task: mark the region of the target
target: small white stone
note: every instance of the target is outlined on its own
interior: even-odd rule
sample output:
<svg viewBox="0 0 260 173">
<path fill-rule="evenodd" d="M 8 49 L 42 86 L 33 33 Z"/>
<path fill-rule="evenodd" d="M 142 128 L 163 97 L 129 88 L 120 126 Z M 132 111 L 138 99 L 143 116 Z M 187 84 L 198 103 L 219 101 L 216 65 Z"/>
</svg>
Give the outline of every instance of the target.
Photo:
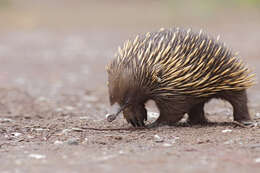
<svg viewBox="0 0 260 173">
<path fill-rule="evenodd" d="M 173 137 L 172 141 L 171 141 L 173 144 L 177 142 L 175 141 L 179 139 L 179 137 L 178 137 Z"/>
<path fill-rule="evenodd" d="M 14 132 L 10 134 L 13 136 L 18 137 L 22 135 L 22 134 L 18 132 Z"/>
<path fill-rule="evenodd" d="M 64 142 L 58 140 L 53 143 L 56 145 L 62 145 L 63 143 Z"/>
<path fill-rule="evenodd" d="M 78 118 L 81 120 L 86 120 L 90 118 L 87 116 L 82 116 Z"/>
<path fill-rule="evenodd" d="M 163 143 L 163 146 L 166 147 L 171 147 L 173 145 L 169 143 Z"/>
<path fill-rule="evenodd" d="M 126 154 L 126 152 L 122 150 L 121 151 L 120 149 L 119 154 Z"/>
<path fill-rule="evenodd" d="M 62 112 L 64 110 L 62 108 L 58 108 L 54 111 L 58 112 Z"/>
<path fill-rule="evenodd" d="M 48 131 L 48 129 L 38 128 L 34 128 L 35 131 Z"/>
<path fill-rule="evenodd" d="M 163 142 L 163 140 L 160 136 L 156 134 L 157 135 L 154 135 L 155 142 Z"/>
<path fill-rule="evenodd" d="M 83 132 L 83 129 L 75 127 L 70 130 L 72 130 L 78 132 Z"/>
<path fill-rule="evenodd" d="M 27 138 L 31 139 L 35 137 L 34 136 L 28 135 L 27 134 Z"/>
<path fill-rule="evenodd" d="M 64 134 L 66 134 L 72 130 L 70 129 L 63 129 L 61 133 Z"/>
<path fill-rule="evenodd" d="M 255 115 L 257 118 L 260 117 L 260 113 L 258 111 Z"/>
<path fill-rule="evenodd" d="M 13 122 L 14 120 L 7 118 L 0 118 L 0 122 L 2 123 L 9 122 Z"/>
<path fill-rule="evenodd" d="M 230 129 L 226 129 L 221 131 L 223 132 L 221 133 L 228 133 L 233 131 Z"/>
<path fill-rule="evenodd" d="M 47 157 L 45 155 L 37 154 L 30 154 L 29 156 L 30 158 L 39 159 L 45 159 Z"/>
<path fill-rule="evenodd" d="M 88 140 L 87 136 L 85 139 L 84 137 L 84 141 L 87 142 Z"/>
<path fill-rule="evenodd" d="M 229 144 L 232 144 L 233 142 L 233 140 L 229 140 L 223 143 L 227 145 Z"/>
<path fill-rule="evenodd" d="M 256 163 L 260 163 L 260 157 L 258 158 L 256 158 L 255 161 Z"/>
<path fill-rule="evenodd" d="M 42 97 L 38 97 L 37 100 L 38 101 L 43 102 L 49 100 L 45 97 L 41 96 Z"/>
</svg>

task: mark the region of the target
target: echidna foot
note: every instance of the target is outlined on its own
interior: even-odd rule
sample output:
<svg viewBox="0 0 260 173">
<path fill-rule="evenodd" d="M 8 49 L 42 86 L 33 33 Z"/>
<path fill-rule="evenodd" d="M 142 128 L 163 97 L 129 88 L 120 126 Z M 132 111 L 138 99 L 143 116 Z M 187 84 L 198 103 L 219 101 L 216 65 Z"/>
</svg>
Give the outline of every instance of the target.
<svg viewBox="0 0 260 173">
<path fill-rule="evenodd" d="M 201 119 L 194 120 L 188 119 L 187 122 L 189 125 L 205 125 L 209 124 L 209 121 L 205 118 Z"/>
<path fill-rule="evenodd" d="M 156 120 L 156 121 L 150 124 L 146 125 L 147 128 L 154 128 L 168 125 L 169 126 L 173 126 L 177 124 L 176 122 L 161 121 Z"/>
<path fill-rule="evenodd" d="M 250 120 L 243 120 L 239 121 L 234 121 L 235 124 L 240 126 L 243 127 L 253 128 L 258 126 L 258 123 L 256 121 Z"/>
</svg>

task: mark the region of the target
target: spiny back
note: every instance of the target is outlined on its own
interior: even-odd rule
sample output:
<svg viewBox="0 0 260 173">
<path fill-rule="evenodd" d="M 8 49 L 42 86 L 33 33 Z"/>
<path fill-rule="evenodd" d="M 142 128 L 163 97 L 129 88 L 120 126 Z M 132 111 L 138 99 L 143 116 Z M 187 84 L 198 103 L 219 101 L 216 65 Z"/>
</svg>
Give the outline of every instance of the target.
<svg viewBox="0 0 260 173">
<path fill-rule="evenodd" d="M 148 88 L 151 94 L 166 96 L 173 96 L 176 94 L 187 94 L 197 96 L 208 96 L 224 90 L 241 90 L 247 88 L 254 84 L 253 75 L 250 71 L 235 54 L 222 43 L 217 40 L 213 40 L 212 38 L 201 32 L 197 33 L 191 31 L 191 29 L 185 30 L 175 28 L 171 30 L 160 29 L 160 31 L 138 36 L 133 40 L 129 40 L 125 42 L 123 48 L 118 47 L 118 52 L 115 59 L 108 65 L 107 69 L 110 75 L 119 76 L 126 71 L 137 85 L 146 88 Z"/>
</svg>

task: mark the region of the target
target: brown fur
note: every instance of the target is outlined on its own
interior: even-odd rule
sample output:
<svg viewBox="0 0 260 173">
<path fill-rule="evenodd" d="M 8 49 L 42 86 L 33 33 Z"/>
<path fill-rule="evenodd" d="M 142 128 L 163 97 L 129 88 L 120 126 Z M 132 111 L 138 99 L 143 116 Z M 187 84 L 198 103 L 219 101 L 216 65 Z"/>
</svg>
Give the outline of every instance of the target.
<svg viewBox="0 0 260 173">
<path fill-rule="evenodd" d="M 191 32 L 190 30 L 180 30 L 175 28 L 172 30 L 163 30 L 138 37 L 132 42 L 128 40 L 123 49 L 119 49 L 119 53 L 116 58 L 112 61 L 108 67 L 108 82 L 110 101 L 111 105 L 118 103 L 121 107 L 126 106 L 123 110 L 123 114 L 127 121 L 136 127 L 144 126 L 144 121 L 147 120 L 147 112 L 145 108 L 145 104 L 149 99 L 154 100 L 160 112 L 160 116 L 154 124 L 171 124 L 179 121 L 186 112 L 189 116 L 189 122 L 192 124 L 202 124 L 207 122 L 203 110 L 204 104 L 213 98 L 218 98 L 230 102 L 233 107 L 233 112 L 234 120 L 239 121 L 246 121 L 251 119 L 248 113 L 246 89 L 253 84 L 252 76 L 249 69 L 228 49 L 224 45 L 224 44 L 210 38 L 204 34 Z"/>
</svg>

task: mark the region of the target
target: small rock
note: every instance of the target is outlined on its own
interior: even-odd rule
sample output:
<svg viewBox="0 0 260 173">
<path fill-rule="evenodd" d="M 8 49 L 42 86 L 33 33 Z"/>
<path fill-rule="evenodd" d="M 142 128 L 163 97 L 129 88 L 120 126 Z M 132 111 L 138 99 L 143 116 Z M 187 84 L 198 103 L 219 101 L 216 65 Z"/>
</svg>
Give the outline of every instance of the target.
<svg viewBox="0 0 260 173">
<path fill-rule="evenodd" d="M 56 145 L 62 145 L 63 143 L 64 142 L 58 140 L 53 143 Z"/>
<path fill-rule="evenodd" d="M 32 129 L 39 132 L 42 131 L 48 131 L 48 129 L 38 128 L 34 128 Z"/>
<path fill-rule="evenodd" d="M 65 135 L 72 130 L 70 129 L 63 129 L 60 135 L 66 134 Z"/>
<path fill-rule="evenodd" d="M 78 145 L 79 143 L 77 139 L 75 138 L 70 138 L 72 139 L 69 139 L 65 142 L 69 145 Z"/>
<path fill-rule="evenodd" d="M 58 112 L 62 112 L 64 110 L 62 108 L 58 108 L 54 111 Z"/>
<path fill-rule="evenodd" d="M 82 116 L 78 118 L 81 120 L 86 120 L 90 118 L 87 116 Z"/>
<path fill-rule="evenodd" d="M 258 112 L 254 115 L 258 118 L 260 118 L 260 113 Z"/>
<path fill-rule="evenodd" d="M 223 132 L 221 133 L 228 133 L 233 131 L 230 129 L 226 129 L 221 131 Z"/>
<path fill-rule="evenodd" d="M 7 118 L 0 118 L 0 122 L 2 123 L 9 122 L 13 122 L 14 120 Z"/>
<path fill-rule="evenodd" d="M 27 138 L 31 139 L 35 137 L 34 136 L 28 135 L 27 134 Z"/>
<path fill-rule="evenodd" d="M 178 138 L 180 137 L 173 137 L 172 142 L 172 143 L 176 143 L 176 140 L 180 139 Z"/>
<path fill-rule="evenodd" d="M 36 101 L 43 102 L 49 100 L 45 97 L 41 96 L 42 97 L 38 97 Z"/>
<path fill-rule="evenodd" d="M 78 132 L 83 132 L 83 129 L 79 128 L 72 128 L 73 131 Z"/>
<path fill-rule="evenodd" d="M 260 163 L 260 157 L 255 159 L 255 163 Z"/>
<path fill-rule="evenodd" d="M 232 144 L 233 142 L 233 140 L 227 140 L 229 141 L 225 141 L 224 144 L 229 145 L 227 144 Z"/>
<path fill-rule="evenodd" d="M 156 134 L 157 135 L 154 135 L 155 142 L 159 142 L 157 143 L 162 142 L 164 141 L 160 136 Z"/>
<path fill-rule="evenodd" d="M 173 145 L 169 143 L 163 143 L 163 145 L 161 146 L 166 147 L 171 147 Z"/>
<path fill-rule="evenodd" d="M 126 154 L 126 152 L 122 150 L 121 151 L 120 149 L 119 154 Z"/>
<path fill-rule="evenodd" d="M 37 154 L 30 154 L 29 156 L 30 158 L 39 159 L 45 159 L 47 157 L 45 155 Z"/>
<path fill-rule="evenodd" d="M 22 135 L 22 134 L 18 132 L 14 132 L 10 134 L 13 136 L 18 137 Z"/>
</svg>

